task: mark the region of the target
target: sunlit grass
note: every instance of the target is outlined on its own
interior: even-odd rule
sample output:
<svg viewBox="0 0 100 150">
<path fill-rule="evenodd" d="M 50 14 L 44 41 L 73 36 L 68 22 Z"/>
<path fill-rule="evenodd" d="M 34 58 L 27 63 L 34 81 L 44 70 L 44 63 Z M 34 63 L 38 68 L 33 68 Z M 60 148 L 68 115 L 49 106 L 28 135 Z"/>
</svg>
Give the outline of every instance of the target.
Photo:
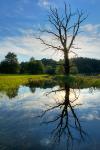
<svg viewBox="0 0 100 150">
<path fill-rule="evenodd" d="M 23 85 L 28 83 L 29 81 L 33 82 L 32 81 L 36 83 L 36 82 L 39 83 L 37 82 L 41 83 L 39 82 L 49 80 L 52 78 L 50 76 L 46 75 L 0 75 L 0 91 L 12 89 L 19 86 L 19 85 Z"/>
<path fill-rule="evenodd" d="M 0 75 L 0 91 L 8 93 L 13 93 L 18 89 L 20 85 L 32 86 L 41 87 L 47 87 L 48 85 L 52 87 L 55 85 L 59 85 L 63 87 L 64 85 L 64 83 L 66 83 L 70 84 L 70 87 L 75 88 L 83 88 L 96 87 L 100 88 L 100 76 L 84 76 L 80 75 L 72 76 L 72 75 L 68 77 L 67 77 L 63 75 L 57 75 L 53 76 L 47 75 Z"/>
</svg>

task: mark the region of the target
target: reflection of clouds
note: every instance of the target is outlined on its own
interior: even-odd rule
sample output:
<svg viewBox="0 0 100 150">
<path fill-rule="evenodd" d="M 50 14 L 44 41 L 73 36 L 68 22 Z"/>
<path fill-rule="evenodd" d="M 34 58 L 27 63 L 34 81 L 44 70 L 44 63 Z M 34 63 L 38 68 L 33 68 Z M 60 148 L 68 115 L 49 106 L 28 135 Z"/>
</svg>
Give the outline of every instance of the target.
<svg viewBox="0 0 100 150">
<path fill-rule="evenodd" d="M 98 111 L 95 111 L 91 112 L 91 114 L 87 114 L 80 117 L 83 119 L 88 120 L 100 120 L 100 115 Z"/>
<path fill-rule="evenodd" d="M 40 141 L 41 145 L 46 146 L 47 146 L 51 143 L 50 139 L 46 138 L 45 138 Z"/>
<path fill-rule="evenodd" d="M 79 102 L 83 104 L 83 106 L 82 104 L 80 108 L 79 106 L 80 116 L 83 120 L 91 120 L 89 121 L 96 120 L 100 120 L 100 91 L 99 89 L 95 89 L 95 91 L 91 92 L 90 93 L 90 89 L 86 88 L 88 89 L 81 89 L 80 93 Z"/>
<path fill-rule="evenodd" d="M 85 109 L 89 108 L 87 109 L 92 108 L 96 108 L 100 106 L 100 102 L 99 104 L 100 100 L 100 91 L 99 90 L 95 90 L 93 93 L 89 92 L 89 91 L 88 87 L 87 89 L 81 89 L 80 92 L 79 100 L 78 101 L 83 104 L 81 107 L 81 109 Z"/>
<path fill-rule="evenodd" d="M 48 148 L 47 149 L 51 148 L 51 145 L 53 145 L 53 140 L 49 137 L 48 139 L 47 134 L 50 133 L 56 124 L 56 123 L 52 125 L 54 126 L 48 125 L 47 127 L 43 126 L 39 126 L 42 121 L 49 121 L 54 119 L 57 114 L 62 113 L 60 112 L 60 108 L 49 112 L 48 113 L 42 120 L 38 117 L 36 119 L 36 116 L 40 115 L 41 112 L 51 105 L 54 106 L 56 103 L 57 99 L 58 99 L 60 103 L 64 100 L 65 93 L 64 91 L 58 92 L 54 92 L 46 96 L 46 93 L 52 91 L 50 90 L 55 90 L 59 88 L 57 86 L 52 89 L 48 88 L 49 89 L 44 89 L 36 88 L 35 92 L 31 93 L 30 89 L 27 87 L 23 87 L 21 86 L 18 92 L 18 96 L 10 100 L 5 96 L 4 97 L 0 97 L 0 123 L 2 128 L 1 129 L 2 134 L 4 137 L 4 128 L 5 126 L 7 130 L 5 133 L 8 137 L 9 134 L 11 138 L 11 143 L 15 137 L 15 132 L 12 130 L 17 131 L 16 133 L 18 141 L 16 142 L 22 143 L 22 139 L 26 143 L 25 147 L 27 145 L 28 141 L 32 139 L 31 143 L 39 147 L 37 149 L 44 147 L 42 148 L 44 149 Z M 71 88 L 70 99 L 73 100 L 74 98 L 74 92 L 76 93 L 76 96 L 79 95 L 79 99 L 75 101 L 77 101 L 77 103 L 83 103 L 83 105 L 79 106 L 78 115 L 82 120 L 88 122 L 89 128 L 88 126 L 87 130 L 92 128 L 92 133 L 94 128 L 95 131 L 95 127 L 96 121 L 93 120 L 100 120 L 100 101 L 99 103 L 100 97 L 99 90 L 96 90 L 93 94 L 89 92 L 89 89 L 81 89 L 80 92 L 80 96 L 79 94 L 79 90 L 75 89 L 74 91 Z M 100 127 L 96 128 L 99 135 L 99 128 Z M 12 131 L 13 136 L 9 133 Z M 56 147 L 61 150 L 61 147 Z M 94 124 L 91 125 L 92 120 Z M 95 138 L 95 134 L 93 133 L 94 138 Z M 8 139 L 6 140 L 5 138 L 5 142 L 9 140 Z M 73 121 L 72 118 L 71 121 Z"/>
<path fill-rule="evenodd" d="M 17 96 L 11 100 L 9 100 L 7 96 L 3 95 L 0 98 L 0 108 L 2 108 L 6 110 L 28 110 L 33 111 L 33 109 L 38 111 L 41 110 L 45 110 L 47 107 L 52 106 L 53 106 L 57 103 L 55 102 L 60 102 L 64 100 L 65 93 L 64 91 L 56 92 L 56 93 L 54 92 L 46 96 L 46 93 L 50 92 L 51 90 L 55 90 L 59 88 L 58 86 L 55 87 L 51 89 L 50 88 L 44 89 L 36 88 L 36 90 L 33 94 L 28 87 L 25 87 L 21 86 L 18 92 L 18 96 Z M 100 94 L 99 90 L 96 90 L 93 94 L 89 92 L 89 89 L 81 89 L 80 91 L 80 95 L 79 94 L 79 91 L 79 90 L 75 89 L 74 92 L 71 88 L 70 96 L 70 100 L 74 101 L 75 96 L 74 94 L 75 92 L 77 97 L 78 95 L 79 95 L 79 97 L 75 102 L 74 105 L 75 103 L 84 104 L 80 106 L 78 106 L 80 113 L 81 111 L 83 115 L 82 118 L 91 119 L 96 118 L 94 119 L 99 119 L 98 113 L 96 111 L 100 112 L 99 111 L 99 108 L 100 104 L 99 99 L 100 101 Z M 83 111 L 86 112 L 88 109 L 88 112 L 90 111 L 92 112 L 91 113 L 87 113 L 87 115 L 85 115 L 84 116 Z M 92 109 L 94 111 L 91 111 Z"/>
<path fill-rule="evenodd" d="M 100 120 L 100 115 L 99 111 L 100 113 L 99 107 L 100 109 L 100 90 L 98 89 L 94 89 L 96 90 L 91 92 L 90 90 L 92 90 L 88 88 L 86 89 L 82 89 L 79 91 L 78 89 L 74 89 L 74 92 L 72 88 L 70 91 L 71 91 L 70 94 L 70 99 L 72 102 L 75 98 L 75 93 L 77 98 L 79 94 L 79 98 L 73 103 L 76 104 L 83 104 L 80 106 L 78 106 L 79 110 L 80 117 L 83 119 L 88 120 Z M 65 94 L 63 90 L 62 92 L 55 93 L 58 95 L 55 97 L 59 97 L 59 100 L 62 96 L 62 101 Z"/>
<path fill-rule="evenodd" d="M 2 92 L 2 97 L 0 97 L 0 108 L 2 108 L 7 111 L 10 110 L 23 110 L 21 109 L 26 110 L 31 110 L 31 108 L 33 112 L 33 108 L 35 110 L 44 110 L 46 106 L 50 104 L 50 105 L 55 103 L 55 100 L 53 99 L 53 95 L 51 96 L 50 97 L 51 93 L 47 98 L 46 93 L 47 93 L 51 91 L 51 89 L 47 88 L 48 89 L 44 89 L 36 88 L 36 90 L 33 94 L 30 90 L 29 87 L 21 86 L 20 87 L 18 92 L 18 96 L 15 97 L 10 100 L 6 95 L 7 94 L 3 94 Z M 56 89 L 59 87 L 55 87 L 52 89 Z"/>
</svg>

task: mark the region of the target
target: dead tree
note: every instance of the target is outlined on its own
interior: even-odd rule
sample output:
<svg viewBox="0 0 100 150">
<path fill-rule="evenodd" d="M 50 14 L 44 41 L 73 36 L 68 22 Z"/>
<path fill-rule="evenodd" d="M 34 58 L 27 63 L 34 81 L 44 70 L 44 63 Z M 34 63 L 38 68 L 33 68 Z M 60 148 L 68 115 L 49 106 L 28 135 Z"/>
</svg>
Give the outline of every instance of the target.
<svg viewBox="0 0 100 150">
<path fill-rule="evenodd" d="M 73 13 L 69 4 L 67 8 L 66 2 L 64 5 L 64 10 L 62 14 L 61 14 L 57 8 L 54 8 L 50 7 L 50 10 L 48 18 L 50 20 L 48 20 L 51 26 L 51 29 L 47 29 L 39 30 L 43 33 L 48 34 L 54 39 L 58 41 L 55 43 L 57 44 L 48 42 L 42 37 L 40 36 L 36 39 L 38 39 L 42 42 L 41 43 L 45 45 L 47 49 L 53 49 L 57 51 L 61 51 L 63 53 L 64 59 L 64 71 L 65 75 L 69 75 L 70 71 L 69 56 L 70 53 L 76 53 L 72 50 L 74 49 L 78 49 L 79 48 L 75 46 L 75 43 L 74 43 L 77 36 L 78 35 L 81 24 L 87 17 L 83 11 L 81 11 L 77 10 L 77 11 Z"/>
</svg>

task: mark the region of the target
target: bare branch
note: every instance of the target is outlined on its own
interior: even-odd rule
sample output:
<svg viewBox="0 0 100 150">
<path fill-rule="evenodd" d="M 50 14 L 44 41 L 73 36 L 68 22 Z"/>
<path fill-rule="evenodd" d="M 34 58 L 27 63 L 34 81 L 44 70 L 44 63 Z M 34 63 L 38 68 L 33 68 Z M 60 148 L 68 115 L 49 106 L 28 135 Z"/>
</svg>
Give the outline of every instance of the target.
<svg viewBox="0 0 100 150">
<path fill-rule="evenodd" d="M 79 48 L 74 46 L 73 44 L 76 38 L 79 33 L 79 30 L 81 25 L 87 17 L 83 11 L 81 11 L 77 10 L 77 11 L 73 13 L 70 5 L 67 6 L 65 2 L 64 5 L 64 9 L 63 14 L 59 13 L 59 10 L 56 8 L 54 8 L 50 7 L 50 12 L 48 18 L 49 22 L 51 26 L 51 28 L 50 30 L 46 29 L 45 30 L 41 30 L 42 33 L 46 33 L 50 35 L 58 40 L 59 45 L 56 45 L 55 47 L 54 43 L 51 43 L 51 44 L 47 42 L 43 39 L 39 37 L 38 39 L 43 43 L 46 47 L 54 49 L 58 51 L 62 51 L 64 55 L 64 67 L 65 75 L 69 75 L 70 72 L 69 55 L 70 52 L 74 53 L 76 57 L 76 54 L 70 49 L 81 49 Z"/>
<path fill-rule="evenodd" d="M 48 43 L 46 41 L 39 37 L 36 38 L 42 42 L 40 43 L 46 46 L 48 46 L 48 48 L 53 48 L 54 49 L 63 51 L 63 50 L 60 46 L 58 47 Z"/>
</svg>

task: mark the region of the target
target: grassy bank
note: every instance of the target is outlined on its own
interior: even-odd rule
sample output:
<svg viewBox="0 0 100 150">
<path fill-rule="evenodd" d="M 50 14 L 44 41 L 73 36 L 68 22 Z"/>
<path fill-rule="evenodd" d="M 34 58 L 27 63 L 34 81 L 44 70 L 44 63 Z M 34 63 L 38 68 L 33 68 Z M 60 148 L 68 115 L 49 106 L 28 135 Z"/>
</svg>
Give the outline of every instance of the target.
<svg viewBox="0 0 100 150">
<path fill-rule="evenodd" d="M 84 88 L 85 86 L 85 88 L 90 87 L 99 87 L 100 89 L 100 76 L 89 76 L 77 75 L 75 76 L 71 75 L 68 77 L 67 77 L 63 75 L 57 75 L 59 76 L 55 76 L 55 80 L 57 80 L 59 82 L 65 82 L 71 84 L 75 86 L 76 84 L 76 88 L 78 85 L 80 88 Z"/>
<path fill-rule="evenodd" d="M 19 86 L 20 85 L 24 85 L 30 82 L 38 83 L 39 81 L 39 83 L 43 81 L 50 80 L 51 80 L 51 77 L 47 75 L 0 75 L 0 91 L 11 89 L 12 89 Z"/>
<path fill-rule="evenodd" d="M 41 87 L 46 87 L 48 85 L 52 87 L 54 85 L 55 85 L 59 84 L 63 86 L 65 84 L 63 83 L 68 83 L 72 86 L 71 87 L 75 88 L 80 87 L 80 88 L 95 87 L 99 87 L 100 89 L 100 77 L 94 76 L 79 76 L 79 75 L 66 77 L 62 75 L 48 76 L 50 75 L 0 75 L 0 91 L 7 91 L 5 92 L 9 93 L 13 92 L 16 88 L 17 90 L 20 85 L 32 86 Z"/>
<path fill-rule="evenodd" d="M 42 82 L 45 81 L 52 81 L 50 80 L 57 81 L 59 84 L 59 82 L 63 82 L 63 83 L 65 82 L 70 83 L 70 84 L 74 82 L 75 83 L 79 84 L 80 85 L 95 86 L 99 86 L 100 88 L 100 76 L 84 76 L 80 75 L 72 76 L 72 75 L 68 77 L 67 77 L 63 75 L 57 75 L 53 76 L 47 75 L 0 75 L 0 90 L 5 88 L 14 87 L 18 85 L 24 85 L 29 83 L 30 82 L 37 83 L 37 84 Z"/>
</svg>

